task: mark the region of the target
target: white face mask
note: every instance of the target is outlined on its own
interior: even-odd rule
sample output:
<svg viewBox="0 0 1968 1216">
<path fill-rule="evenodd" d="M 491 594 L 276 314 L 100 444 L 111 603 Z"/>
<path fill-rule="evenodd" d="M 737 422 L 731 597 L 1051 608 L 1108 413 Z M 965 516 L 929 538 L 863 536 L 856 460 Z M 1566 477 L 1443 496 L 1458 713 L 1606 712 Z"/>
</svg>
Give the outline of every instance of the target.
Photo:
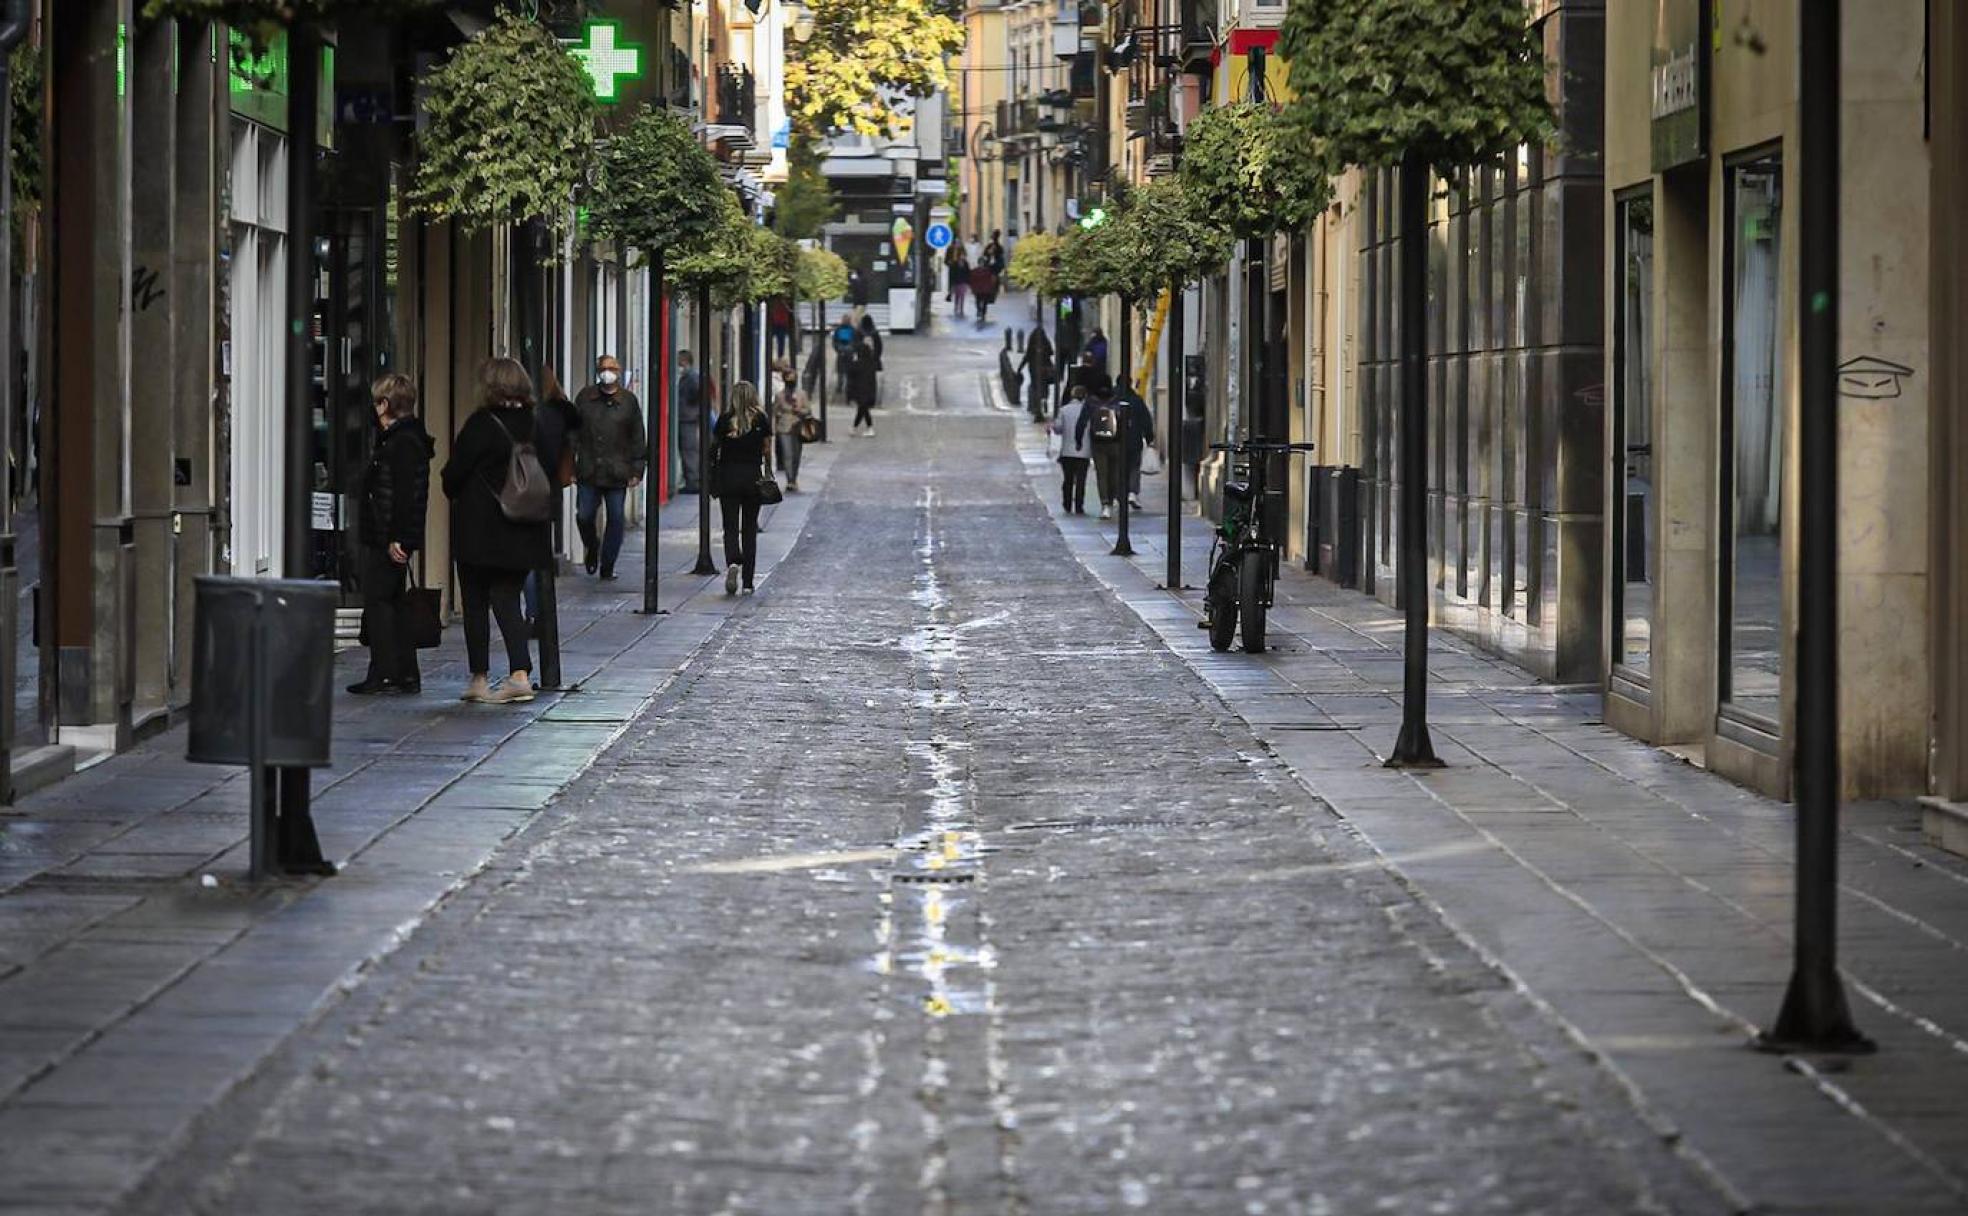
<svg viewBox="0 0 1968 1216">
<path fill-rule="evenodd" d="M 618 373 L 612 370 L 602 370 L 597 377 L 599 383 L 604 386 L 613 386 L 619 381 Z"/>
</svg>

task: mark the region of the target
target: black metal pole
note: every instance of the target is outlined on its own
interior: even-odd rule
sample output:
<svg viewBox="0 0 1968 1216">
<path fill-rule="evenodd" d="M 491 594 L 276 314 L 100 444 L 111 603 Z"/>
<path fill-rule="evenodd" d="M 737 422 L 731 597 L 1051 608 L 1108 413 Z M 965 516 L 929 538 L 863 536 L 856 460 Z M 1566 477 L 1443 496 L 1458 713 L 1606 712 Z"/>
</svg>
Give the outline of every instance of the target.
<svg viewBox="0 0 1968 1216">
<path fill-rule="evenodd" d="M 1163 464 L 1168 483 L 1167 547 L 1165 585 L 1168 590 L 1182 590 L 1182 530 L 1183 478 L 1186 465 L 1182 434 L 1186 412 L 1186 378 L 1183 367 L 1183 285 L 1180 281 L 1169 284 L 1170 300 L 1165 322 L 1166 364 L 1169 390 L 1166 422 L 1168 459 Z"/>
<path fill-rule="evenodd" d="M 1133 471 L 1136 466 L 1132 433 L 1131 330 L 1130 306 L 1127 298 L 1123 295 L 1119 300 L 1120 375 L 1117 380 L 1120 422 L 1119 433 L 1119 460 L 1117 524 L 1117 537 L 1110 555 L 1131 557 L 1135 554 L 1130 537 L 1130 502 Z"/>
<path fill-rule="evenodd" d="M 1036 171 L 1035 176 L 1035 203 L 1034 232 L 1043 233 L 1047 231 L 1045 220 L 1045 200 L 1046 170 L 1044 136 L 1040 133 L 1035 154 Z M 1043 289 L 1034 289 L 1034 328 L 1043 332 L 1045 328 L 1045 313 Z M 1046 412 L 1045 403 L 1036 402 L 1038 412 L 1042 419 Z M 1057 353 L 1055 344 L 1055 359 Z"/>
<path fill-rule="evenodd" d="M 698 291 L 699 383 L 697 417 L 698 439 L 699 548 L 692 574 L 713 575 L 719 571 L 711 554 L 710 490 L 709 486 L 711 433 L 710 416 L 712 376 L 711 349 L 711 292 L 707 284 Z"/>
<path fill-rule="evenodd" d="M 650 269 L 649 346 L 658 372 L 647 387 L 646 425 L 648 452 L 644 478 L 645 496 L 645 551 L 642 613 L 659 615 L 660 529 L 662 486 L 666 470 L 661 407 L 672 381 L 672 370 L 668 347 L 663 338 L 666 311 L 664 295 L 665 253 L 659 250 L 652 252 Z"/>
<path fill-rule="evenodd" d="M 1839 0 L 1799 0 L 1800 79 L 1806 83 L 1799 102 L 1800 196 L 1799 238 L 1800 396 L 1800 464 L 1796 738 L 1794 764 L 1797 840 L 1793 971 L 1776 1024 L 1757 1041 L 1766 1050 L 1859 1053 L 1874 1050 L 1852 1021 L 1837 961 L 1837 869 L 1840 784 L 1837 697 L 1837 412 L 1840 119 Z"/>
<path fill-rule="evenodd" d="M 13 507 L 13 470 L 16 404 L 14 396 L 13 287 L 11 221 L 13 206 L 11 186 L 11 104 L 0 110 L 0 370 L 0 459 L 0 689 L 15 689 L 17 680 L 18 576 Z M 11 98 L 10 53 L 27 32 L 28 17 L 26 0 L 14 0 L 0 11 L 0 98 Z M 11 760 L 17 735 L 14 699 L 10 692 L 0 704 L 0 804 L 11 805 L 14 800 Z"/>
<path fill-rule="evenodd" d="M 321 44 L 315 31 L 303 21 L 290 30 L 288 119 L 291 145 L 288 161 L 288 266 L 285 470 L 287 489 L 283 527 L 283 568 L 286 578 L 312 578 L 313 414 L 312 341 L 315 270 L 314 200 L 317 103 Z M 303 766 L 278 769 L 278 835 L 274 864 L 288 873 L 333 873 L 333 867 L 322 858 L 310 811 L 310 771 Z"/>
<path fill-rule="evenodd" d="M 819 363 L 817 382 L 819 406 L 820 442 L 828 442 L 828 403 L 829 373 L 827 358 L 831 343 L 826 316 L 826 302 L 819 299 L 816 303 L 818 323 L 816 340 Z"/>
<path fill-rule="evenodd" d="M 1427 678 L 1429 601 L 1426 572 L 1426 410 L 1425 406 L 1426 214 L 1429 167 L 1423 155 L 1410 151 L 1398 171 L 1398 222 L 1400 226 L 1397 274 L 1398 283 L 1400 379 L 1401 399 L 1398 469 L 1400 479 L 1398 584 L 1405 612 L 1403 721 L 1395 747 L 1386 764 L 1391 767 L 1439 767 L 1427 726 Z"/>
</svg>

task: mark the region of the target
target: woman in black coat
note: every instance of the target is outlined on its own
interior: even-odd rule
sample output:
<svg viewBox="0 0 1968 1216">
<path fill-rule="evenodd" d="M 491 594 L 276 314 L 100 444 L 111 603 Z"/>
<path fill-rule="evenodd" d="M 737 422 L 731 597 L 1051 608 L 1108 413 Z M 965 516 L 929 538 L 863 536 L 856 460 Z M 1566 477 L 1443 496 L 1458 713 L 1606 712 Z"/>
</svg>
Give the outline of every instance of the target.
<svg viewBox="0 0 1968 1216">
<path fill-rule="evenodd" d="M 748 594 L 754 589 L 758 520 L 761 504 L 758 489 L 761 480 L 772 475 L 767 453 L 772 431 L 756 387 L 743 380 L 732 387 L 729 409 L 719 418 L 713 434 L 715 458 L 712 487 L 721 504 L 726 568 L 725 593 L 738 594 L 742 567 L 742 588 Z"/>
<path fill-rule="evenodd" d="M 409 376 L 392 371 L 372 384 L 372 401 L 379 432 L 361 482 L 359 582 L 364 597 L 363 630 L 371 654 L 367 674 L 348 690 L 357 695 L 388 693 L 416 694 L 422 689 L 415 648 L 408 634 L 406 585 L 409 563 L 423 546 L 433 441 L 416 415 L 416 390 Z"/>
<path fill-rule="evenodd" d="M 488 360 L 481 375 L 481 405 L 461 427 L 442 475 L 444 491 L 451 500 L 451 544 L 459 578 L 461 608 L 471 677 L 463 700 L 501 704 L 534 700 L 527 628 L 520 607 L 521 588 L 528 573 L 551 563 L 551 513 L 536 523 L 509 519 L 499 500 L 517 444 L 533 444 L 538 436 L 531 381 L 521 364 L 509 357 Z M 495 691 L 489 684 L 490 612 L 497 619 L 508 653 L 510 677 Z"/>
<path fill-rule="evenodd" d="M 852 434 L 872 437 L 875 433 L 872 411 L 879 394 L 880 359 L 864 336 L 858 336 L 844 358 L 844 372 L 847 399 L 856 407 L 851 429 Z M 865 424 L 865 433 L 860 429 Z"/>
</svg>

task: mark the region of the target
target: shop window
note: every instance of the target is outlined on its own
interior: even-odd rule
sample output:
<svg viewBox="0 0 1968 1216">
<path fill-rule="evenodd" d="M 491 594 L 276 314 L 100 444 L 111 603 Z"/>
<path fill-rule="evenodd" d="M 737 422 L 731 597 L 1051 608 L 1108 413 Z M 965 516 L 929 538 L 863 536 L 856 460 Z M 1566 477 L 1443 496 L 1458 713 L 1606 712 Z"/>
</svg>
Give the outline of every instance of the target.
<svg viewBox="0 0 1968 1216">
<path fill-rule="evenodd" d="M 1654 273 L 1654 206 L 1650 186 L 1616 200 L 1616 268 L 1613 431 L 1614 538 L 1610 585 L 1615 633 L 1613 662 L 1644 678 L 1650 670 L 1654 600 L 1653 571 L 1656 528 L 1651 449 L 1655 335 L 1653 307 Z"/>
<path fill-rule="evenodd" d="M 1729 165 L 1727 176 L 1725 336 L 1723 435 L 1722 651 L 1718 665 L 1721 701 L 1738 712 L 1774 726 L 1779 719 L 1782 654 L 1782 475 L 1785 456 L 1780 311 L 1781 161 L 1774 153 Z"/>
</svg>

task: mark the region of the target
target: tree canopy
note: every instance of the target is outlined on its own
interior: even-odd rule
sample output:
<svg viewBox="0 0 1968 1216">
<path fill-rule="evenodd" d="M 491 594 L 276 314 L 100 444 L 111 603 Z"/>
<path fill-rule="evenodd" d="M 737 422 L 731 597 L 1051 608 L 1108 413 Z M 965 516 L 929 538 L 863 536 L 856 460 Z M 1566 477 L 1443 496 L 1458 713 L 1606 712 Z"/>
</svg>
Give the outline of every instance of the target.
<svg viewBox="0 0 1968 1216">
<path fill-rule="evenodd" d="M 508 12 L 424 75 L 426 124 L 419 138 L 420 152 L 410 199 L 420 213 L 473 230 L 499 222 L 539 221 L 558 234 L 566 229 L 574 189 L 583 181 L 592 152 L 597 105 L 585 69 L 544 27 Z"/>
<path fill-rule="evenodd" d="M 1006 268 L 1006 276 L 1013 285 L 1047 295 L 1064 294 L 1056 289 L 1057 260 L 1062 238 L 1051 233 L 1033 232 L 1020 238 L 1012 249 Z"/>
<path fill-rule="evenodd" d="M 796 267 L 797 246 L 754 222 L 728 190 L 719 194 L 718 221 L 698 236 L 682 244 L 666 263 L 670 278 L 679 288 L 690 290 L 709 288 L 714 306 L 724 308 L 790 294 Z"/>
<path fill-rule="evenodd" d="M 787 107 L 795 133 L 823 134 L 839 130 L 871 136 L 891 136 L 908 129 L 912 121 L 899 104 L 904 98 L 928 96 L 950 85 L 947 60 L 962 49 L 966 33 L 957 11 L 940 0 L 809 0 L 806 6 L 814 25 L 809 40 L 789 42 L 785 81 Z"/>
<path fill-rule="evenodd" d="M 714 157 L 697 141 L 686 122 L 674 114 L 645 106 L 625 128 L 612 137 L 598 161 L 595 187 L 589 198 L 590 221 L 596 237 L 620 240 L 645 253 L 668 252 L 708 232 L 722 218 L 721 197 L 728 195 Z"/>
<path fill-rule="evenodd" d="M 1237 237 L 1250 238 L 1305 227 L 1332 199 L 1325 158 L 1306 133 L 1284 122 L 1270 106 L 1254 101 L 1204 109 L 1185 131 L 1180 177 L 1195 213 L 1217 220 Z"/>
<path fill-rule="evenodd" d="M 1554 128 L 1539 43 L 1520 0 L 1291 0 L 1280 39 L 1293 97 L 1284 107 L 1285 121 L 1305 139 L 1318 139 L 1329 163 L 1381 167 L 1397 165 L 1411 152 L 1445 175 L 1524 143 L 1548 139 Z"/>
<path fill-rule="evenodd" d="M 1143 300 L 1174 283 L 1185 283 L 1218 269 L 1228 260 L 1232 241 L 1228 228 L 1200 210 L 1179 178 L 1161 178 L 1147 183 L 1131 191 L 1115 223 L 1121 275 L 1127 285 L 1124 293 Z"/>
<path fill-rule="evenodd" d="M 803 248 L 798 251 L 794 277 L 795 295 L 804 300 L 829 300 L 839 298 L 846 293 L 849 283 L 848 267 L 844 259 L 830 250 L 819 248 Z"/>
</svg>

